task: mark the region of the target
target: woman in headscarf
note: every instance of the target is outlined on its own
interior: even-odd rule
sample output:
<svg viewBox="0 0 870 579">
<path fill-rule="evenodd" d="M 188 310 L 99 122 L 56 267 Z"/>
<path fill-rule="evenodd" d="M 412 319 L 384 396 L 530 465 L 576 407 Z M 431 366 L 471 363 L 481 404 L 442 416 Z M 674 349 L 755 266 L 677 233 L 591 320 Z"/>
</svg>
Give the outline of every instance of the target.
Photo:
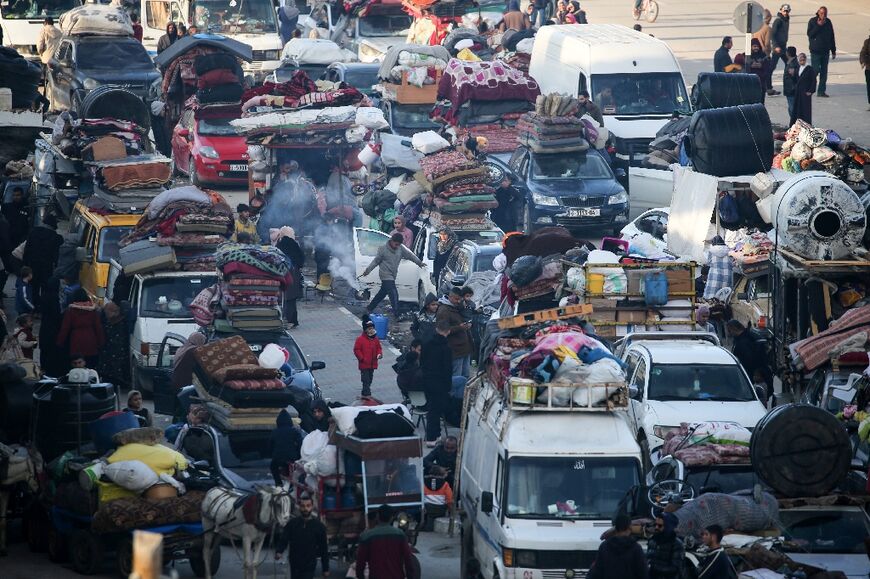
<svg viewBox="0 0 870 579">
<path fill-rule="evenodd" d="M 179 37 L 178 30 L 175 23 L 170 21 L 166 26 L 166 34 L 161 37 L 158 41 L 157 48 L 157 53 L 159 54 L 173 44 Z"/>
<path fill-rule="evenodd" d="M 716 235 L 711 241 L 711 246 L 706 252 L 709 269 L 703 296 L 705 300 L 712 299 L 720 289 L 732 287 L 732 259 L 730 255 L 730 251 L 721 236 Z"/>
<path fill-rule="evenodd" d="M 284 299 L 284 320 L 293 328 L 297 328 L 299 324 L 298 318 L 297 301 L 303 294 L 303 278 L 302 269 L 304 262 L 304 253 L 295 239 L 295 231 L 289 227 L 283 227 L 280 231 L 283 235 L 277 240 L 276 247 L 290 260 L 292 283 L 285 288 Z"/>
<path fill-rule="evenodd" d="M 173 386 L 177 392 L 192 383 L 193 370 L 195 363 L 195 359 L 193 355 L 195 348 L 205 344 L 207 340 L 205 335 L 197 331 L 191 334 L 188 338 L 185 344 L 178 349 L 173 360 L 172 377 Z"/>
<path fill-rule="evenodd" d="M 440 272 L 443 268 L 453 248 L 457 242 L 457 236 L 449 227 L 443 226 L 438 230 L 438 238 L 436 244 L 436 254 L 433 263 L 433 272 L 435 283 L 437 284 Z"/>
<path fill-rule="evenodd" d="M 129 356 L 129 333 L 124 314 L 119 306 L 113 302 L 108 302 L 103 308 L 101 320 L 106 341 L 100 350 L 99 357 L 98 373 L 104 380 L 116 384 L 129 384 L 127 373 L 129 366 L 128 362 Z"/>
<path fill-rule="evenodd" d="M 84 289 L 79 288 L 73 292 L 70 305 L 64 314 L 60 330 L 56 340 L 57 346 L 62 347 L 67 346 L 70 353 L 83 356 L 87 362 L 88 367 L 94 369 L 98 366 L 100 350 L 105 343 L 105 337 L 100 315 L 95 306 Z"/>
<path fill-rule="evenodd" d="M 701 331 L 717 334 L 716 328 L 713 323 L 709 321 L 711 312 L 709 306 L 705 304 L 700 304 L 696 311 L 695 318 L 698 329 Z"/>
</svg>

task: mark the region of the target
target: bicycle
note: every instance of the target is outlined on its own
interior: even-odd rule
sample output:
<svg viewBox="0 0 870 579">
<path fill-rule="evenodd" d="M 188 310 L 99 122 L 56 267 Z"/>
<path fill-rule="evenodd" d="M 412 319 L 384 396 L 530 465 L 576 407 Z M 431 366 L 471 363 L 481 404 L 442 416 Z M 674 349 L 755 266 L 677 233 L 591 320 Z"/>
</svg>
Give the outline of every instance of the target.
<svg viewBox="0 0 870 579">
<path fill-rule="evenodd" d="M 652 23 L 656 21 L 659 13 L 659 6 L 656 0 L 643 0 L 640 9 L 633 9 L 633 15 L 635 20 L 640 20 L 642 16 L 647 22 Z"/>
</svg>

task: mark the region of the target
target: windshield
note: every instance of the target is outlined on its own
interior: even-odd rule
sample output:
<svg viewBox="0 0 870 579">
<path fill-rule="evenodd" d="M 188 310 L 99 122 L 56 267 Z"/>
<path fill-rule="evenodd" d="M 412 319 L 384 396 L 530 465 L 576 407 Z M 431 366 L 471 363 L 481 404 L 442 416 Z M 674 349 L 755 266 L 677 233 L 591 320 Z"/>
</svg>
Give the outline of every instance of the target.
<svg viewBox="0 0 870 579">
<path fill-rule="evenodd" d="M 508 474 L 508 490 L 506 500 L 506 516 L 513 518 L 552 518 L 611 519 L 619 503 L 629 489 L 638 483 L 638 462 L 633 458 L 570 457 L 515 457 L 509 459 Z"/>
<path fill-rule="evenodd" d="M 132 70 L 145 71 L 157 71 L 143 44 L 132 39 L 128 41 L 113 38 L 108 41 L 90 41 L 78 43 L 76 53 L 77 67 L 83 70 L 99 70 L 125 72 Z"/>
<path fill-rule="evenodd" d="M 395 126 L 411 129 L 437 129 L 441 126 L 428 118 L 433 105 L 397 105 L 392 107 L 392 121 Z"/>
<path fill-rule="evenodd" d="M 494 271 L 493 260 L 499 254 L 478 254 L 475 261 L 474 266 L 474 272 Z"/>
<path fill-rule="evenodd" d="M 372 86 L 378 83 L 377 77 L 378 69 L 374 68 L 359 69 L 352 67 L 346 70 L 344 81 L 351 86 L 363 92 L 371 90 Z"/>
<path fill-rule="evenodd" d="M 194 0 L 191 4 L 191 22 L 197 26 L 200 31 L 205 32 L 227 34 L 240 34 L 247 33 L 252 34 L 276 32 L 277 28 L 275 12 L 271 0 Z"/>
<path fill-rule="evenodd" d="M 290 81 L 297 70 L 300 69 L 306 72 L 310 79 L 320 79 L 328 65 L 310 64 L 297 65 L 291 62 L 283 65 L 274 71 L 276 81 L 279 83 Z"/>
<path fill-rule="evenodd" d="M 466 231 L 460 230 L 455 231 L 457 238 L 461 241 L 467 240 L 472 241 L 479 245 L 483 245 L 501 242 L 504 237 L 504 233 L 500 230 L 494 230 L 478 231 L 468 230 Z"/>
<path fill-rule="evenodd" d="M 606 164 L 597 154 L 579 155 L 575 153 L 564 153 L 560 154 L 536 155 L 532 157 L 531 177 L 535 180 L 566 179 L 580 178 L 585 179 L 603 179 L 613 177 Z"/>
<path fill-rule="evenodd" d="M 219 448 L 221 464 L 225 470 L 229 470 L 243 480 L 249 482 L 272 481 L 270 468 L 271 456 L 271 429 L 262 431 L 243 431 L 222 433 L 219 437 Z"/>
<path fill-rule="evenodd" d="M 368 15 L 358 19 L 359 33 L 361 37 L 376 37 L 399 36 L 406 36 L 411 25 L 411 17 L 405 14 L 398 15 Z"/>
<path fill-rule="evenodd" d="M 31 19 L 49 17 L 58 18 L 61 14 L 81 5 L 80 0 L 3 0 L 0 3 L 0 11 L 3 19 Z"/>
<path fill-rule="evenodd" d="M 230 125 L 230 119 L 202 119 L 197 122 L 197 128 L 198 134 L 205 136 L 238 136 L 238 133 L 232 125 Z"/>
<path fill-rule="evenodd" d="M 169 277 L 148 279 L 144 280 L 141 294 L 139 315 L 144 317 L 161 318 L 193 318 L 188 307 L 195 297 L 204 289 L 216 283 L 217 279 L 213 276 L 204 276 L 202 277 Z"/>
<path fill-rule="evenodd" d="M 668 364 L 653 364 L 650 371 L 648 390 L 649 400 L 670 401 L 692 401 L 701 400 L 724 401 L 739 401 L 746 402 L 756 400 L 752 387 L 739 366 L 734 365 Z"/>
<path fill-rule="evenodd" d="M 105 227 L 100 230 L 100 234 L 97 258 L 97 261 L 107 263 L 112 259 L 119 259 L 119 240 L 132 230 L 132 226 L 116 226 L 114 227 Z"/>
<path fill-rule="evenodd" d="M 867 516 L 858 509 L 854 510 L 780 510 L 780 517 L 784 530 L 784 534 L 790 541 L 784 545 L 786 552 L 832 553 L 845 554 L 849 553 L 860 554 L 866 553 L 864 542 L 868 535 Z"/>
<path fill-rule="evenodd" d="M 751 466 L 747 465 L 743 467 L 722 467 L 718 466 L 706 467 L 692 467 L 686 472 L 685 479 L 695 490 L 697 494 L 710 492 L 730 494 L 734 492 L 753 488 L 758 481 Z"/>
<path fill-rule="evenodd" d="M 665 73 L 613 74 L 592 76 L 593 100 L 601 109 L 604 114 L 623 114 L 627 115 L 648 114 L 670 114 L 676 111 L 686 114 L 690 113 L 684 82 L 679 72 Z"/>
</svg>

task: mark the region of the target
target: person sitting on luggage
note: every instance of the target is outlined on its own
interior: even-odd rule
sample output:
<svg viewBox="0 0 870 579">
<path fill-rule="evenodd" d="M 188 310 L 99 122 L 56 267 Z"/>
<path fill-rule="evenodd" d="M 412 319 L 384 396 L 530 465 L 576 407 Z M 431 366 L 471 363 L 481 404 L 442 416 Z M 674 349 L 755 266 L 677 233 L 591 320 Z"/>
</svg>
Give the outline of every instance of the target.
<svg viewBox="0 0 870 579">
<path fill-rule="evenodd" d="M 419 339 L 414 339 L 411 343 L 409 349 L 398 357 L 396 362 L 392 367 L 396 374 L 397 385 L 402 395 L 406 405 L 409 404 L 409 391 L 422 390 L 419 360 L 422 349 L 422 341 Z"/>
<path fill-rule="evenodd" d="M 278 415 L 276 419 L 276 428 L 272 432 L 270 443 L 271 462 L 270 469 L 276 486 L 280 487 L 283 483 L 283 477 L 289 477 L 289 464 L 298 460 L 301 456 L 301 447 L 304 436 L 301 430 L 294 423 L 289 413 L 284 408 Z"/>
<path fill-rule="evenodd" d="M 313 402 L 309 410 L 305 412 L 301 418 L 301 429 L 307 433 L 317 430 L 325 432 L 329 431 L 329 420 L 331 416 L 331 412 L 325 401 L 318 399 Z"/>
<path fill-rule="evenodd" d="M 446 437 L 443 442 L 434 448 L 424 459 L 424 470 L 427 474 L 433 472 L 437 466 L 446 470 L 445 479 L 452 488 L 454 480 L 454 471 L 456 463 L 458 448 L 458 439 L 452 435 Z"/>
</svg>

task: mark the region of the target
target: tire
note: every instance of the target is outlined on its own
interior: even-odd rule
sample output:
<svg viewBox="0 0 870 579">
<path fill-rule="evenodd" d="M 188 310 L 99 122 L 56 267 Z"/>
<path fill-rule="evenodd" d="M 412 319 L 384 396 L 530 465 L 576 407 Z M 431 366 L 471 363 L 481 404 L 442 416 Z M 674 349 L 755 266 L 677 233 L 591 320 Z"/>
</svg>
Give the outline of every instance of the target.
<svg viewBox="0 0 870 579">
<path fill-rule="evenodd" d="M 194 550 L 189 550 L 187 553 L 191 568 L 195 575 L 200 578 L 205 577 L 205 564 L 203 556 L 202 548 Z M 219 571 L 221 560 L 221 556 L 220 541 L 214 541 L 211 557 L 211 574 L 214 575 Z"/>
<path fill-rule="evenodd" d="M 656 0 L 649 0 L 647 9 L 646 14 L 646 21 L 650 23 L 655 22 L 658 16 L 659 12 L 659 6 Z"/>
<path fill-rule="evenodd" d="M 641 10 L 632 9 L 632 14 L 635 21 L 639 21 L 641 16 L 644 12 Z"/>
<path fill-rule="evenodd" d="M 194 157 L 191 155 L 189 162 L 188 169 L 188 174 L 191 184 L 198 187 L 202 184 L 197 174 Z"/>
<path fill-rule="evenodd" d="M 68 558 L 69 553 L 66 541 L 66 537 L 57 530 L 54 525 L 50 525 L 47 532 L 46 543 L 46 549 L 50 560 L 55 563 L 64 563 Z"/>
<path fill-rule="evenodd" d="M 69 541 L 69 555 L 74 570 L 79 573 L 85 575 L 92 575 L 96 573 L 101 569 L 103 560 L 103 549 L 100 541 L 94 534 L 86 530 L 79 529 L 73 532 Z"/>
<path fill-rule="evenodd" d="M 126 536 L 119 541 L 117 545 L 116 556 L 116 569 L 121 579 L 127 579 L 131 574 L 133 566 L 133 550 L 132 537 Z"/>
</svg>

